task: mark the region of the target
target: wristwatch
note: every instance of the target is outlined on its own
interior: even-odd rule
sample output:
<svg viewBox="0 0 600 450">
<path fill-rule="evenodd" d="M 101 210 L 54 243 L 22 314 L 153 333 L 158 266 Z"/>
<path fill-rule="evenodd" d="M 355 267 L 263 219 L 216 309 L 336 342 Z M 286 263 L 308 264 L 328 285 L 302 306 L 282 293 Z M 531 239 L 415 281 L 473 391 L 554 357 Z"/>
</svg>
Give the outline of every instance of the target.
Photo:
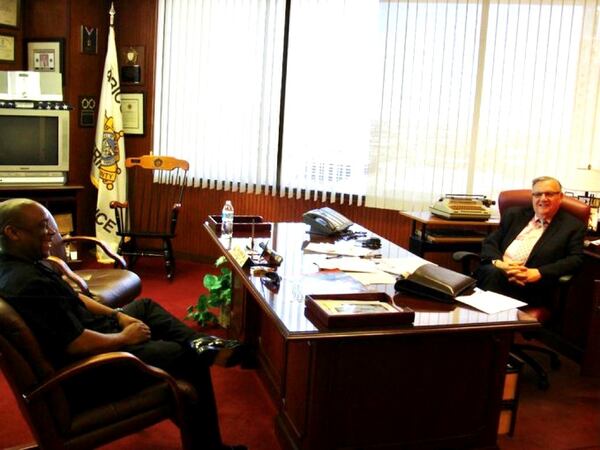
<svg viewBox="0 0 600 450">
<path fill-rule="evenodd" d="M 112 317 L 115 319 L 117 319 L 119 313 L 123 313 L 123 309 L 119 307 L 118 308 L 114 308 L 112 311 L 111 316 Z"/>
</svg>

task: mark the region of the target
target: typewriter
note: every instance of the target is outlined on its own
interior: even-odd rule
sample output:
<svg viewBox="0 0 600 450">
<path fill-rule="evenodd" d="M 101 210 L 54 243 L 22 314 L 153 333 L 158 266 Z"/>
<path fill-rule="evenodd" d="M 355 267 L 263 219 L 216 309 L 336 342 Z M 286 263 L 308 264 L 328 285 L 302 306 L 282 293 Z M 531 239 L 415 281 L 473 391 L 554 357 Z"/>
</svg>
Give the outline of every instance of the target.
<svg viewBox="0 0 600 450">
<path fill-rule="evenodd" d="M 495 203 L 494 201 L 486 198 L 486 196 L 480 195 L 456 194 L 447 194 L 429 208 L 431 213 L 440 217 L 451 220 L 487 220 L 491 217 L 491 213 L 489 207 Z"/>
</svg>

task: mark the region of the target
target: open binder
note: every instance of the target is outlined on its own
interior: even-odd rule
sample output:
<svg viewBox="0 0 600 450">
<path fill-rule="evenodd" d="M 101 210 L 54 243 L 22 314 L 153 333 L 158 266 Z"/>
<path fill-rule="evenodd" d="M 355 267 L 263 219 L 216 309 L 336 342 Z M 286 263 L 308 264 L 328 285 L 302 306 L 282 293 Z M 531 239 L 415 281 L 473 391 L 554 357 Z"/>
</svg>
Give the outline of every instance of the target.
<svg viewBox="0 0 600 450">
<path fill-rule="evenodd" d="M 475 287 L 476 279 L 439 266 L 434 264 L 426 264 L 421 266 L 412 273 L 406 277 L 401 277 L 396 281 L 395 286 L 396 291 L 403 291 L 434 299 L 440 301 L 449 303 L 454 302 L 456 297 L 460 295 L 464 295 Z"/>
</svg>

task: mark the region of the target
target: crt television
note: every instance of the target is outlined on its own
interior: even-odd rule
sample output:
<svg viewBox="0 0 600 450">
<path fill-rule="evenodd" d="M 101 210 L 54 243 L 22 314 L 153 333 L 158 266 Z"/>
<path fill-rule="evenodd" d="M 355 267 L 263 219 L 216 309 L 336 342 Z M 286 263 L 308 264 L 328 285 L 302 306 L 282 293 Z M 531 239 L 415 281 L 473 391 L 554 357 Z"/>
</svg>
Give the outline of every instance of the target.
<svg viewBox="0 0 600 450">
<path fill-rule="evenodd" d="M 0 185 L 60 185 L 66 183 L 69 166 L 69 111 L 54 109 L 34 109 L 0 108 Z"/>
</svg>

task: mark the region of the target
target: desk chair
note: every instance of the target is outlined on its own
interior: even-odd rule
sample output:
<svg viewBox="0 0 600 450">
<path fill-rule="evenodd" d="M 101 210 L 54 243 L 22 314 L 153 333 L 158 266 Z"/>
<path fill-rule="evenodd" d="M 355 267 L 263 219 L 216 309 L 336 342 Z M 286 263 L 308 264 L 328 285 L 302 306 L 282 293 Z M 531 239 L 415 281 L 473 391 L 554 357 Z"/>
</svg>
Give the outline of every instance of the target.
<svg viewBox="0 0 600 450">
<path fill-rule="evenodd" d="M 20 410 L 38 445 L 28 448 L 88 450 L 136 432 L 166 419 L 172 419 L 180 428 L 182 443 L 185 450 L 191 449 L 188 431 L 193 424 L 186 423 L 184 411 L 186 399 L 193 399 L 196 394 L 193 386 L 184 381 L 175 379 L 161 369 L 147 365 L 132 354 L 124 352 L 105 353 L 86 358 L 60 369 L 55 369 L 42 352 L 38 342 L 18 313 L 5 301 L 0 298 L 0 367 L 17 402 Z M 103 369 L 123 371 L 128 370 L 137 377 L 149 381 L 129 392 L 90 402 L 84 395 L 78 395 L 78 407 L 74 408 L 73 402 L 63 390 L 64 383 L 77 379 L 84 380 Z M 96 376 L 93 383 L 84 383 L 91 389 L 100 389 L 104 378 Z M 114 379 L 111 385 L 105 387 L 106 391 L 114 390 Z"/>
<path fill-rule="evenodd" d="M 558 291 L 553 299 L 542 306 L 525 306 L 521 310 L 534 317 L 544 326 L 541 331 L 529 332 L 523 335 L 527 339 L 539 337 L 555 326 L 558 319 L 563 316 L 569 287 L 572 280 L 573 274 L 568 274 L 559 279 Z M 557 353 L 545 347 L 534 345 L 512 343 L 511 352 L 531 367 L 538 376 L 538 387 L 546 390 L 549 386 L 547 373 L 537 360 L 525 352 L 532 351 L 545 354 L 550 357 L 551 368 L 556 369 L 561 366 Z M 527 189 L 503 191 L 499 194 L 498 204 L 500 215 L 507 209 L 511 207 L 526 207 L 531 206 L 531 190 Z M 588 223 L 590 214 L 590 206 L 583 203 L 572 197 L 565 196 L 561 204 L 561 209 L 565 210 L 586 224 Z M 473 274 L 480 259 L 478 254 L 467 252 L 457 252 L 453 254 L 453 259 L 462 263 L 462 269 L 464 274 Z"/>
<path fill-rule="evenodd" d="M 121 237 L 117 253 L 129 257 L 130 268 L 133 268 L 139 256 L 155 256 L 164 257 L 167 276 L 169 280 L 174 277 L 175 260 L 172 248 L 172 240 L 175 236 L 177 222 L 182 203 L 189 165 L 187 161 L 165 156 L 144 155 L 144 156 L 127 158 L 125 164 L 128 182 L 127 202 L 112 201 L 109 206 L 114 209 L 117 226 L 117 235 Z M 157 240 L 162 244 L 160 248 L 150 246 Z"/>
<path fill-rule="evenodd" d="M 138 275 L 127 269 L 126 261 L 109 248 L 104 242 L 93 237 L 85 236 L 76 236 L 64 237 L 60 234 L 54 217 L 49 213 L 49 226 L 56 231 L 52 238 L 51 255 L 48 260 L 74 289 L 112 308 L 125 305 L 138 297 L 141 292 L 141 280 Z M 69 266 L 65 245 L 72 244 L 78 245 L 80 253 L 85 245 L 100 247 L 109 258 L 113 259 L 115 267 L 82 269 L 74 270 Z"/>
</svg>

